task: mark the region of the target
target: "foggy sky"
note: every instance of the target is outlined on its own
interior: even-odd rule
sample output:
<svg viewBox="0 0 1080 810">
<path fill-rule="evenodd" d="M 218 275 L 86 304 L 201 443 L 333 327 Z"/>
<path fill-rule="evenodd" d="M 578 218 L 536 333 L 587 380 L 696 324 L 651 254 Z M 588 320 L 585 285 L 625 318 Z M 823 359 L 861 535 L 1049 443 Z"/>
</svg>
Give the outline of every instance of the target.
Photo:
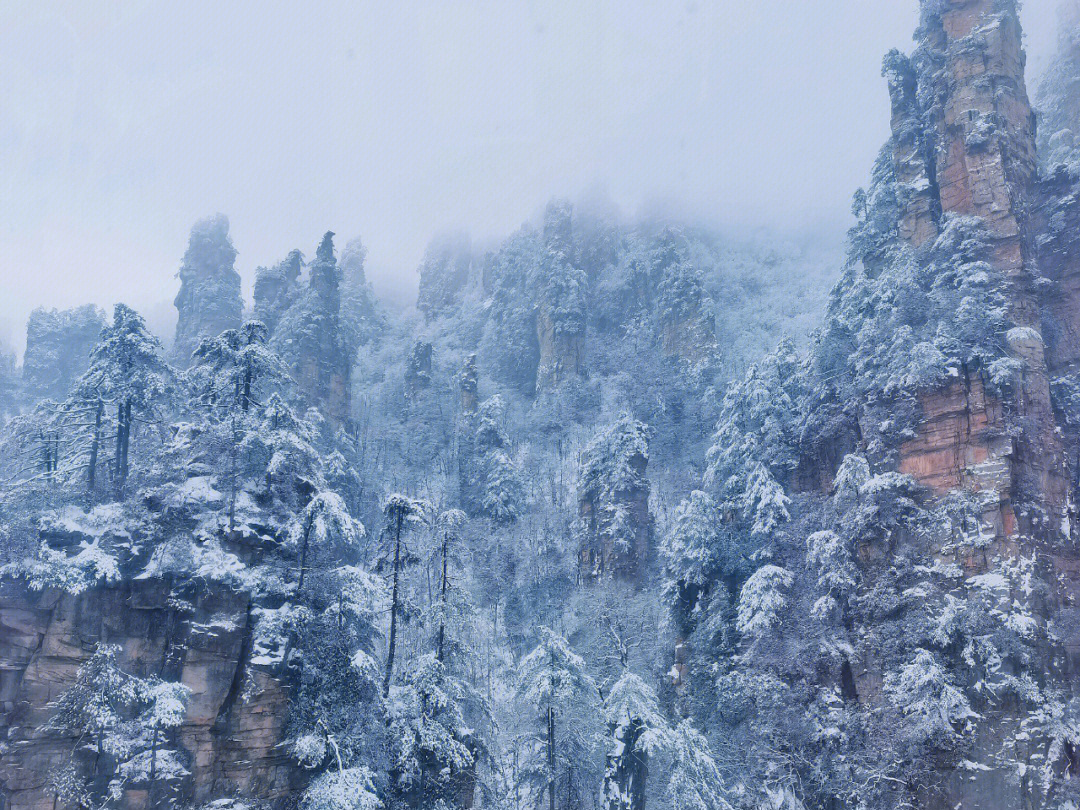
<svg viewBox="0 0 1080 810">
<path fill-rule="evenodd" d="M 295 246 L 311 256 L 322 233 L 331 228 L 343 242 L 359 234 L 369 248 L 368 272 L 378 292 L 415 289 L 417 264 L 431 235 L 462 226 L 481 239 L 505 235 L 533 216 L 552 195 L 606 194 L 629 214 L 659 199 L 740 234 L 744 229 L 817 230 L 833 239 L 847 226 L 850 195 L 868 176 L 873 158 L 888 135 L 888 95 L 879 68 L 890 47 L 910 50 L 917 0 L 319 0 L 286 6 L 263 1 L 0 0 L 0 341 L 21 348 L 26 316 L 33 307 L 129 302 L 158 326 L 168 320 L 190 225 L 217 210 L 228 214 L 248 297 L 256 265 L 277 263 Z M 1025 0 L 1022 17 L 1027 33 L 1029 89 L 1054 45 L 1057 0 Z"/>
</svg>

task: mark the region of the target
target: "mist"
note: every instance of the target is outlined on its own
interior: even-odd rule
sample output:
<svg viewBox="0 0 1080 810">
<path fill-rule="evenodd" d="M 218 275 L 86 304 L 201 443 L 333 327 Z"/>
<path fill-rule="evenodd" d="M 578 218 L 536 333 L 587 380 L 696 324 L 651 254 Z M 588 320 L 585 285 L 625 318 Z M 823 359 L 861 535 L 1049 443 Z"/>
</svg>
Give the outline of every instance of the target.
<svg viewBox="0 0 1080 810">
<path fill-rule="evenodd" d="M 504 236 L 535 215 L 552 195 L 606 198 L 628 215 L 667 207 L 719 226 L 736 236 L 763 229 L 839 242 L 848 222 L 850 194 L 865 182 L 877 148 L 888 136 L 888 96 L 879 68 L 888 48 L 908 50 L 917 15 L 915 0 L 761 0 L 461 2 L 312 2 L 306 9 L 268 12 L 261 2 L 8 2 L 0 7 L 0 254 L 0 341 L 21 350 L 26 315 L 35 307 L 128 302 L 166 335 L 171 328 L 177 271 L 192 222 L 215 211 L 226 212 L 248 295 L 256 266 L 277 263 L 294 247 L 311 256 L 322 232 L 332 228 L 344 240 L 360 235 L 368 248 L 368 275 L 380 296 L 406 302 L 415 295 L 418 262 L 430 237 L 449 228 L 467 229 L 480 242 Z M 1022 13 L 1027 35 L 1029 81 L 1038 75 L 1055 42 L 1055 0 L 1027 0 Z"/>
</svg>

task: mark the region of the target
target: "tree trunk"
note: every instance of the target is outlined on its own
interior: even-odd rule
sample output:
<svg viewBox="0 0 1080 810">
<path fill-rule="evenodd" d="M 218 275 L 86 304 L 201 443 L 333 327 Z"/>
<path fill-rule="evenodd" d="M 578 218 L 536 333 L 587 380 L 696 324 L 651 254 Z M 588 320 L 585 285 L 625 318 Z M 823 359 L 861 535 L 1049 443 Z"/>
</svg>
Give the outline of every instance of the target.
<svg viewBox="0 0 1080 810">
<path fill-rule="evenodd" d="M 229 530 L 231 534 L 235 529 L 235 516 L 238 491 L 239 465 L 239 433 L 236 427 L 235 413 L 232 422 L 232 441 L 230 445 L 230 484 L 229 507 Z"/>
<path fill-rule="evenodd" d="M 243 391 L 241 397 L 241 410 L 246 413 L 249 409 L 251 395 L 252 379 L 253 373 L 250 360 L 246 362 L 243 380 Z"/>
<path fill-rule="evenodd" d="M 549 706 L 547 719 L 548 723 L 547 744 L 548 776 L 549 810 L 555 810 L 555 756 L 554 751 L 555 741 L 554 737 L 555 733 L 555 715 L 553 707 Z"/>
<path fill-rule="evenodd" d="M 605 802 L 605 810 L 645 810 L 645 789 L 648 772 L 647 754 L 639 748 L 640 739 L 645 730 L 639 719 L 633 719 L 623 730 L 619 739 L 621 754 L 610 756 L 606 773 L 604 790 Z"/>
<path fill-rule="evenodd" d="M 114 478 L 119 488 L 121 477 L 121 463 L 123 440 L 123 424 L 124 408 L 122 403 L 118 403 L 117 408 L 117 430 L 115 446 L 114 470 Z"/>
<path fill-rule="evenodd" d="M 306 559 L 308 550 L 310 534 L 314 519 L 313 515 L 308 521 L 304 531 L 302 545 L 300 563 L 300 574 L 297 592 L 298 594 L 302 592 L 306 567 Z"/>
<path fill-rule="evenodd" d="M 94 490 L 97 462 L 99 453 L 101 425 L 104 403 L 99 401 L 97 405 L 95 416 L 95 424 L 90 453 L 87 481 L 88 493 L 92 495 Z"/>
<path fill-rule="evenodd" d="M 151 752 L 151 759 L 149 777 L 149 788 L 148 803 L 151 810 L 155 807 L 157 794 L 156 787 L 156 762 L 159 740 L 159 728 L 155 724 L 153 732 Z"/>
<path fill-rule="evenodd" d="M 129 468 L 128 463 L 131 429 L 131 403 L 129 399 L 125 404 L 124 409 L 124 424 L 122 454 L 121 483 L 125 482 Z"/>
<path fill-rule="evenodd" d="M 442 555 L 442 572 L 440 596 L 441 600 L 441 610 L 440 623 L 438 635 L 437 658 L 440 663 L 444 661 L 444 650 L 446 617 L 447 601 L 446 603 L 448 584 L 448 560 L 449 532 L 444 532 Z"/>
<path fill-rule="evenodd" d="M 383 687 L 384 695 L 388 694 L 395 654 L 397 630 L 397 618 L 399 594 L 399 575 L 401 559 L 401 536 L 404 514 L 400 510 L 396 517 L 392 588 L 392 599 L 387 661 Z"/>
</svg>

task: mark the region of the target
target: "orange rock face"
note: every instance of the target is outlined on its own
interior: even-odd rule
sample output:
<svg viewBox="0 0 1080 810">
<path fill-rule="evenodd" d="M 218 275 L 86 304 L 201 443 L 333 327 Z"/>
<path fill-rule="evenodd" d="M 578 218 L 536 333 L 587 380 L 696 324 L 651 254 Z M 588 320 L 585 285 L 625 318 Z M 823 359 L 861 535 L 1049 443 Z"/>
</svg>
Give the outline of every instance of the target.
<svg viewBox="0 0 1080 810">
<path fill-rule="evenodd" d="M 942 390 L 923 395 L 920 399 L 924 419 L 917 438 L 902 445 L 900 470 L 940 494 L 976 482 L 975 469 L 991 460 L 1000 461 L 1006 469 L 1011 455 L 1011 443 L 1003 430 L 1000 401 L 987 395 L 981 376 L 965 374 L 963 379 L 958 379 Z"/>
<path fill-rule="evenodd" d="M 981 217 L 995 238 L 994 262 L 1009 281 L 1008 299 L 1011 319 L 1021 328 L 1010 333 L 1008 351 L 1022 368 L 1019 390 L 1005 403 L 993 401 L 976 373 L 920 398 L 925 415 L 914 439 L 902 447 L 900 467 L 939 494 L 958 487 L 995 495 L 998 505 L 994 531 L 1009 535 L 1032 526 L 1017 527 L 1010 504 L 1022 500 L 1039 515 L 1040 528 L 1057 529 L 1066 504 L 1065 455 L 1051 405 L 1044 330 L 1035 284 L 1034 221 L 1031 216 L 1036 165 L 1034 122 L 1025 86 L 1021 28 L 1013 5 L 992 0 L 948 0 L 923 11 L 919 50 L 912 62 L 896 64 L 889 72 L 893 108 L 894 154 L 898 179 L 911 190 L 901 214 L 900 235 L 917 249 L 930 241 L 940 232 L 940 218 L 950 214 Z M 1013 431 L 1005 422 L 1005 413 L 1012 413 Z"/>
<path fill-rule="evenodd" d="M 911 476 L 940 496 L 960 487 L 981 494 L 985 506 L 983 516 L 987 528 L 996 535 L 1008 536 L 1015 532 L 1016 522 L 1011 503 L 1011 489 L 1013 481 L 1014 443 L 1007 429 L 1000 400 L 987 393 L 981 374 L 965 372 L 944 389 L 920 396 L 923 417 L 916 438 L 902 445 L 900 455 L 900 471 Z"/>
</svg>

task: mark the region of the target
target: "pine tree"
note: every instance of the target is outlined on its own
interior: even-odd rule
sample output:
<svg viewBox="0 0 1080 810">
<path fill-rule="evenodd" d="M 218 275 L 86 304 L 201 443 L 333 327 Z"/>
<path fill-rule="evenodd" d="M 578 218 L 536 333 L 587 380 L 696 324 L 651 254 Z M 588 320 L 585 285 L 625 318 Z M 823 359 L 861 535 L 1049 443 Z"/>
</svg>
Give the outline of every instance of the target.
<svg viewBox="0 0 1080 810">
<path fill-rule="evenodd" d="M 467 698 L 465 684 L 449 675 L 446 667 L 434 653 L 425 653 L 406 666 L 403 682 L 391 688 L 388 705 L 395 791 L 407 806 L 422 808 L 433 806 L 456 807 L 463 788 L 475 781 L 474 732 L 466 723 L 462 708 Z"/>
<path fill-rule="evenodd" d="M 517 698 L 524 710 L 535 716 L 543 728 L 530 770 L 539 792 L 546 789 L 550 810 L 556 807 L 558 794 L 567 797 L 567 808 L 574 806 L 588 786 L 597 784 L 599 776 L 598 759 L 600 739 L 600 703 L 598 690 L 581 657 L 574 653 L 565 638 L 545 627 L 540 627 L 540 644 L 519 663 Z"/>
<path fill-rule="evenodd" d="M 384 562 L 390 569 L 391 593 L 390 624 L 383 690 L 385 695 L 389 692 L 397 645 L 398 625 L 402 608 L 403 586 L 402 578 L 406 567 L 418 561 L 407 545 L 407 535 L 410 529 L 426 521 L 429 508 L 426 503 L 398 494 L 392 494 L 387 500 L 383 510 L 385 533 L 389 543 L 389 551 Z"/>
<path fill-rule="evenodd" d="M 176 778 L 182 769 L 175 761 L 175 752 L 161 750 L 161 739 L 183 722 L 190 690 L 181 684 L 162 681 L 156 678 L 140 678 L 124 671 L 120 665 L 120 646 L 99 643 L 91 656 L 77 672 L 75 683 L 52 704 L 54 714 L 44 728 L 78 732 L 91 738 L 94 756 L 87 770 L 79 769 L 73 761 L 54 783 L 58 798 L 88 807 L 118 800 L 126 782 L 141 782 L 149 784 L 152 805 L 157 797 L 159 782 Z M 102 793 L 99 786 L 102 775 L 108 784 L 107 792 Z M 170 767 L 162 771 L 163 758 L 169 762 Z"/>
<path fill-rule="evenodd" d="M 102 447 L 102 410 L 111 407 L 115 414 L 115 448 L 112 473 L 118 495 L 122 493 L 131 463 L 130 452 L 131 442 L 140 418 L 159 425 L 167 413 L 176 390 L 175 372 L 163 361 L 160 342 L 148 332 L 142 317 L 123 304 L 116 304 L 112 324 L 103 330 L 100 341 L 91 352 L 89 367 L 76 383 L 67 404 L 68 413 L 93 411 L 93 430 L 87 467 L 88 486 L 92 489 L 95 473 Z"/>
<path fill-rule="evenodd" d="M 708 742 L 703 735 L 694 728 L 690 720 L 686 718 L 671 733 L 672 762 L 670 779 L 667 792 L 670 805 L 681 810 L 731 810 L 731 805 L 724 797 L 727 792 Z"/>
<path fill-rule="evenodd" d="M 605 810 L 645 810 L 647 794 L 646 783 L 651 758 L 670 745 L 670 730 L 661 709 L 655 691 L 638 676 L 626 670 L 604 698 L 603 718 L 609 732 L 609 747 L 604 778 L 603 799 Z"/>
</svg>

